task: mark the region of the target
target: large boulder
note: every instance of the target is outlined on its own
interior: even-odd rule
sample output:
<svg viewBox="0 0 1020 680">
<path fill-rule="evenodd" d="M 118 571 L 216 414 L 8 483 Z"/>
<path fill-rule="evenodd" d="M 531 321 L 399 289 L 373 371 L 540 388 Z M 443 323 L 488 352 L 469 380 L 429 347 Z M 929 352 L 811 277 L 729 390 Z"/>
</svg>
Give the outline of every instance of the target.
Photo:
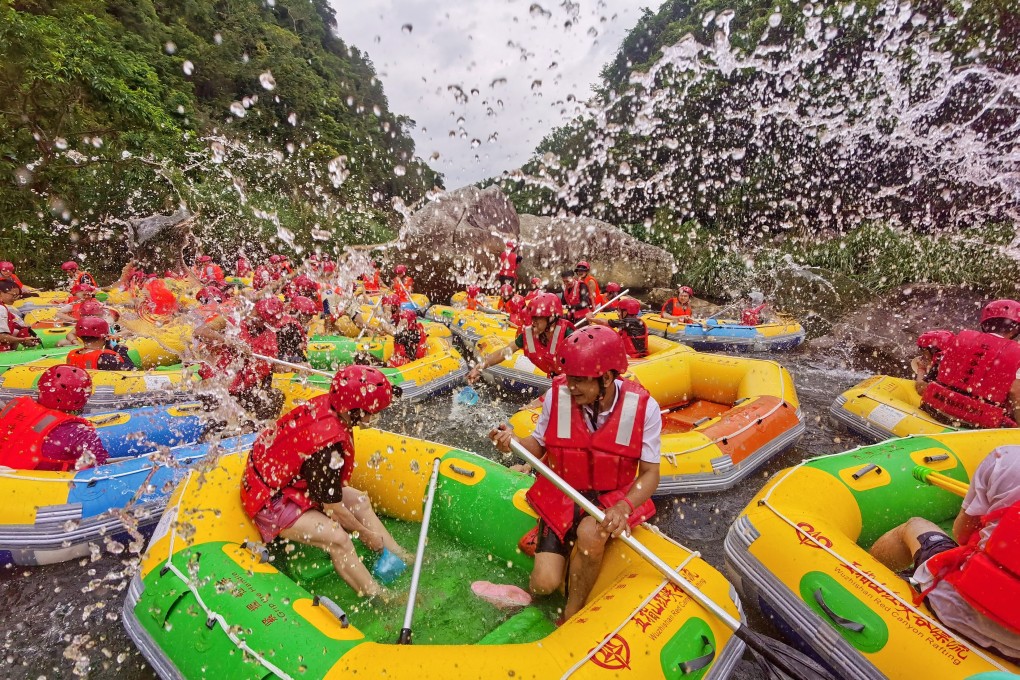
<svg viewBox="0 0 1020 680">
<path fill-rule="evenodd" d="M 498 187 L 494 185 L 483 189 L 471 186 L 444 193 L 408 217 L 397 240 L 385 246 L 387 266 L 402 262 L 408 265 L 416 281 L 416 289 L 439 301 L 469 284 L 476 283 L 492 288 L 507 241 L 519 242 L 523 263 L 518 272 L 519 281 L 525 282 L 532 276 L 542 277 L 556 287 L 560 270 L 573 268 L 579 259 L 591 262 L 593 274 L 603 283 L 612 280 L 636 291 L 669 285 L 675 266 L 672 256 L 660 248 L 643 243 L 610 224 L 589 218 L 551 218 L 517 214 L 512 203 Z"/>
<path fill-rule="evenodd" d="M 811 341 L 810 347 L 817 351 L 831 352 L 836 349 L 848 355 L 856 367 L 880 373 L 906 376 L 910 375 L 909 360 L 917 354 L 916 339 L 922 332 L 934 329 L 945 329 L 955 332 L 964 328 L 977 329 L 982 306 L 988 301 L 988 296 L 963 286 L 945 287 L 928 284 L 914 284 L 899 287 L 873 300 L 863 303 L 855 310 L 834 324 L 829 335 Z"/>
<path fill-rule="evenodd" d="M 556 283 L 560 272 L 573 267 L 580 260 L 587 260 L 591 265 L 593 275 L 603 284 L 608 281 L 618 282 L 624 288 L 643 291 L 657 287 L 669 287 L 676 267 L 673 257 L 663 249 L 640 241 L 612 225 L 593 218 L 579 217 L 542 217 L 530 215 L 520 215 L 520 232 L 524 259 L 519 278 L 538 276 Z"/>
<path fill-rule="evenodd" d="M 402 262 L 408 265 L 416 281 L 416 290 L 429 294 L 435 300 L 441 300 L 470 283 L 493 281 L 506 241 L 519 239 L 519 219 L 513 205 L 497 186 L 491 186 L 484 189 L 468 186 L 441 195 L 410 216 L 401 231 L 397 241 L 389 245 L 387 257 L 391 264 Z"/>
</svg>

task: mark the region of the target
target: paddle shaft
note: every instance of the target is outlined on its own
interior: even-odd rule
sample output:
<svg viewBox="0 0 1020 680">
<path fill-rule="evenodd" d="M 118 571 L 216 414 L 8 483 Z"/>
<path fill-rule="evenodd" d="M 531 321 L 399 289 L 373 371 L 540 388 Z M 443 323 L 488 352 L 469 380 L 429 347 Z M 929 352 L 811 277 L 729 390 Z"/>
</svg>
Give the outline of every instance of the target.
<svg viewBox="0 0 1020 680">
<path fill-rule="evenodd" d="M 618 295 L 592 310 L 591 314 L 595 314 L 603 310 L 629 293 L 629 289 L 626 289 L 621 292 Z M 574 327 L 575 329 L 580 328 L 583 324 L 587 323 L 587 319 L 583 319 Z"/>
<path fill-rule="evenodd" d="M 793 678 L 810 677 L 792 666 L 787 660 L 778 654 L 757 634 L 709 598 L 664 561 L 626 531 L 620 535 L 620 539 L 631 549 L 655 568 L 688 596 L 719 619 L 723 623 L 734 632 L 735 636 Z M 512 451 L 528 463 L 591 516 L 600 522 L 604 519 L 605 513 L 571 486 L 533 454 L 517 441 L 511 438 L 510 443 Z M 781 644 L 773 640 L 764 638 L 773 644 Z"/>
<path fill-rule="evenodd" d="M 379 300 L 372 307 L 368 318 L 365 323 L 365 327 L 361 331 L 355 339 L 356 341 L 361 339 L 368 329 L 373 319 L 376 312 L 382 304 L 382 298 L 381 294 Z"/>
<path fill-rule="evenodd" d="M 330 378 L 334 378 L 334 373 L 312 368 L 298 364 L 256 353 L 253 353 L 252 356 L 258 359 L 272 363 L 288 367 L 296 370 L 315 374 Z"/>
<path fill-rule="evenodd" d="M 969 485 L 963 482 L 934 471 L 930 468 L 920 465 L 916 465 L 913 472 L 915 478 L 924 483 L 940 488 L 961 497 L 965 497 L 969 489 Z"/>
<path fill-rule="evenodd" d="M 413 568 L 408 601 L 402 629 L 400 632 L 397 644 L 410 644 L 412 636 L 412 623 L 416 597 L 419 585 L 424 553 L 437 484 L 441 461 L 439 457 L 433 459 L 431 474 L 423 514 L 421 527 L 416 551 L 415 562 Z"/>
</svg>

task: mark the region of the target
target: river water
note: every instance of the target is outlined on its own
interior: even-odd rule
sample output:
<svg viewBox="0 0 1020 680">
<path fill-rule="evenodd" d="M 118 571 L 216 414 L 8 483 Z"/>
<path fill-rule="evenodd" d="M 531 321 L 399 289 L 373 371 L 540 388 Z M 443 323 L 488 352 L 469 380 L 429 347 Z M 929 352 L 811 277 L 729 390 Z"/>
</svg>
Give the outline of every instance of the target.
<svg viewBox="0 0 1020 680">
<path fill-rule="evenodd" d="M 116 677 L 142 680 L 156 677 L 121 627 L 120 612 L 123 596 L 138 558 L 105 554 L 94 559 L 36 568 L 21 568 L 0 574 L 0 602 L 4 602 L 4 622 L 0 624 L 4 677 L 19 678 Z M 864 442 L 837 427 L 828 418 L 828 407 L 835 396 L 867 375 L 849 368 L 838 356 L 804 351 L 766 357 L 780 361 L 793 375 L 808 429 L 797 445 L 770 461 L 759 473 L 732 490 L 717 493 L 673 496 L 659 499 L 655 522 L 663 531 L 690 548 L 699 550 L 708 562 L 721 569 L 723 565 L 722 541 L 729 525 L 769 476 L 805 458 L 846 450 Z M 493 390 L 482 388 L 479 403 L 473 407 L 456 406 L 451 396 L 439 397 L 421 405 L 391 409 L 381 426 L 490 455 L 497 455 L 483 436 L 491 425 L 514 412 L 522 402 L 500 399 Z M 748 680 L 764 677 L 753 662 L 744 662 L 733 677 Z M 765 624 L 749 612 L 751 626 L 759 628 Z"/>
</svg>

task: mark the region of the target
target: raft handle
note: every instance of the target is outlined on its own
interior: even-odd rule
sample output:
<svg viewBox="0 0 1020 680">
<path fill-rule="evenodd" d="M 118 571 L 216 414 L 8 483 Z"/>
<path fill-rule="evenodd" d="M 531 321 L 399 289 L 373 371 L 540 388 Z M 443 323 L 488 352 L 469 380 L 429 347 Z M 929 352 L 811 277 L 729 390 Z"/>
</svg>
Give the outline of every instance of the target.
<svg viewBox="0 0 1020 680">
<path fill-rule="evenodd" d="M 750 400 L 750 397 L 742 397 L 734 402 L 733 405 L 734 407 L 742 404 Z"/>
<path fill-rule="evenodd" d="M 451 471 L 463 476 L 470 478 L 475 477 L 476 471 L 467 469 L 458 466 L 455 464 L 451 464 L 449 467 Z"/>
<path fill-rule="evenodd" d="M 245 540 L 240 547 L 249 551 L 255 556 L 257 557 L 260 564 L 265 563 L 270 561 L 269 551 L 266 547 L 257 543 Z"/>
<path fill-rule="evenodd" d="M 346 613 L 342 608 L 328 597 L 316 595 L 313 599 L 313 606 L 322 606 L 334 616 L 341 623 L 341 628 L 345 629 L 349 627 L 350 623 Z"/>
<path fill-rule="evenodd" d="M 851 475 L 854 480 L 858 480 L 870 472 L 874 471 L 878 474 L 883 473 L 880 467 L 874 464 L 868 464 Z"/>
<path fill-rule="evenodd" d="M 855 621 L 843 617 L 837 614 L 825 603 L 822 589 L 819 588 L 814 591 L 813 595 L 816 602 L 826 615 L 838 626 L 852 632 L 861 632 L 865 629 L 864 625 Z"/>
<path fill-rule="evenodd" d="M 709 652 L 704 655 L 679 664 L 679 670 L 685 675 L 691 674 L 707 667 L 714 660 L 716 653 L 716 649 L 707 636 L 701 635 L 702 644 L 702 648 L 708 647 Z"/>
<path fill-rule="evenodd" d="M 705 423 L 713 419 L 709 416 L 705 416 L 693 422 L 694 427 L 698 427 Z"/>
<path fill-rule="evenodd" d="M 939 462 L 947 460 L 951 457 L 947 454 L 939 454 L 935 455 L 928 455 L 923 458 L 925 463 Z"/>
</svg>

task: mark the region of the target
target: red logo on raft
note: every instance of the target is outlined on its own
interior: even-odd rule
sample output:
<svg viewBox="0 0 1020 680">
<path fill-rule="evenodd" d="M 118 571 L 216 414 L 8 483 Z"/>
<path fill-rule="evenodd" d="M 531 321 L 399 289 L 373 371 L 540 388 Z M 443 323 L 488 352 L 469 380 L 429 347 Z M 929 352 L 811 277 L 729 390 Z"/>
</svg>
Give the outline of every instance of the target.
<svg viewBox="0 0 1020 680">
<path fill-rule="evenodd" d="M 616 670 L 625 669 L 630 670 L 629 662 L 631 656 L 631 652 L 628 644 L 624 638 L 617 634 L 615 635 L 601 647 L 595 653 L 591 660 L 598 666 L 608 670 Z"/>
<path fill-rule="evenodd" d="M 812 525 L 806 522 L 801 522 L 797 524 L 798 529 L 797 533 L 800 544 L 815 548 L 831 548 L 833 545 L 832 541 L 822 534 L 820 530 L 816 530 Z"/>
</svg>

